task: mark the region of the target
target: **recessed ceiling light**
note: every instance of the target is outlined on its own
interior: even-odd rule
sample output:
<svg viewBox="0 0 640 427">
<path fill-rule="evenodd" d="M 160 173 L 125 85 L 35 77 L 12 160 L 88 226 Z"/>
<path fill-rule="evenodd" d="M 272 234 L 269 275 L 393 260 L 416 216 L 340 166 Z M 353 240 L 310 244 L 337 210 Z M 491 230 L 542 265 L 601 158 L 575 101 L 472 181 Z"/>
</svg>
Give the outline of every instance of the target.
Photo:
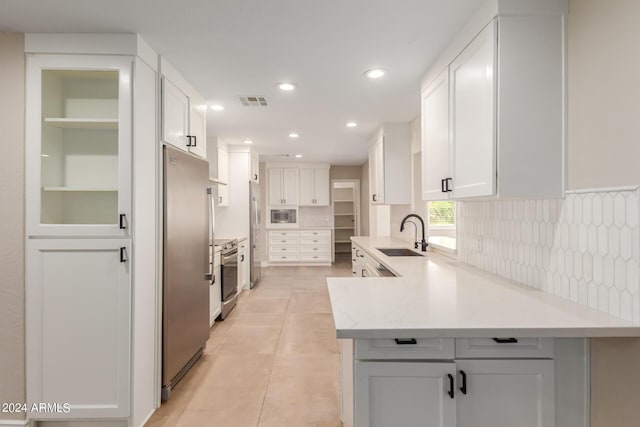
<svg viewBox="0 0 640 427">
<path fill-rule="evenodd" d="M 244 143 L 247 144 L 253 144 L 253 141 L 251 140 L 244 140 Z"/>
<path fill-rule="evenodd" d="M 352 127 L 357 127 L 357 123 L 355 122 L 349 122 L 345 124 L 347 125 L 345 126 L 349 127 L 354 128 Z"/>
<path fill-rule="evenodd" d="M 289 136 L 290 138 L 294 138 L 294 139 L 299 137 L 300 136 L 296 133 L 290 133 Z"/>
<path fill-rule="evenodd" d="M 385 74 L 385 70 L 381 68 L 373 68 L 375 69 L 370 69 L 365 72 L 364 75 L 369 78 L 372 79 L 378 79 L 384 76 Z"/>
<path fill-rule="evenodd" d="M 293 83 L 283 82 L 277 84 L 278 88 L 284 91 L 292 91 L 297 88 L 297 85 Z"/>
<path fill-rule="evenodd" d="M 297 158 L 301 158 L 304 156 L 301 154 L 295 154 L 295 157 Z"/>
<path fill-rule="evenodd" d="M 220 111 L 224 110 L 224 106 L 223 106 L 219 104 L 213 104 L 215 105 L 211 105 L 211 109 L 215 111 Z"/>
</svg>

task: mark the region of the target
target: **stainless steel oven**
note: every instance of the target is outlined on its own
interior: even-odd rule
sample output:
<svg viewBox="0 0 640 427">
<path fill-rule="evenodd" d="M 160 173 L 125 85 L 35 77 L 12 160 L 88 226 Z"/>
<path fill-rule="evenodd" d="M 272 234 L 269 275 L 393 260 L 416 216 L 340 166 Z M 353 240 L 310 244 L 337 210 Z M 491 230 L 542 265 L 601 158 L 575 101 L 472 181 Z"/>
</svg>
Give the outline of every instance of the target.
<svg viewBox="0 0 640 427">
<path fill-rule="evenodd" d="M 221 288 L 222 308 L 220 317 L 223 321 L 235 306 L 237 302 L 238 294 L 237 290 L 238 284 L 238 252 L 236 240 L 231 240 L 222 244 L 221 255 Z"/>
</svg>

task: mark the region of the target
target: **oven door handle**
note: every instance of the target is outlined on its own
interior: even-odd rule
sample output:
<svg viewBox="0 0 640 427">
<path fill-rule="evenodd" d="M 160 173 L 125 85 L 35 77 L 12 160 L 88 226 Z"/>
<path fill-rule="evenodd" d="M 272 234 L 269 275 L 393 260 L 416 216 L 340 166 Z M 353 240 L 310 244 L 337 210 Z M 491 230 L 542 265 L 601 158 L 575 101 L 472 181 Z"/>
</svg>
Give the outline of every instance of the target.
<svg viewBox="0 0 640 427">
<path fill-rule="evenodd" d="M 237 261 L 238 256 L 238 252 L 237 249 L 227 254 L 223 254 L 221 257 L 221 265 L 224 265 L 226 261 L 227 262 L 234 260 Z"/>
</svg>

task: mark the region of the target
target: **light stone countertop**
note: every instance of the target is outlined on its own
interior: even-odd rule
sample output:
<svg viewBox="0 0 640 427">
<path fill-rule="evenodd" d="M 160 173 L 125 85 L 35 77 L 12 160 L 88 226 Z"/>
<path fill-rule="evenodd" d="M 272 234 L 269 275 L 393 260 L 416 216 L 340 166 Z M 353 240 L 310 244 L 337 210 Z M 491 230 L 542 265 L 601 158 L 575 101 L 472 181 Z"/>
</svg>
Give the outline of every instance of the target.
<svg viewBox="0 0 640 427">
<path fill-rule="evenodd" d="M 392 238 L 352 237 L 354 242 L 399 277 L 375 278 L 327 278 L 334 320 L 338 338 L 413 338 L 436 337 L 494 337 L 499 336 L 534 337 L 589 337 L 640 336 L 640 326 L 544 292 L 501 278 L 432 252 L 423 257 L 388 257 L 375 249 L 385 247 L 409 248 L 406 242 Z"/>
</svg>

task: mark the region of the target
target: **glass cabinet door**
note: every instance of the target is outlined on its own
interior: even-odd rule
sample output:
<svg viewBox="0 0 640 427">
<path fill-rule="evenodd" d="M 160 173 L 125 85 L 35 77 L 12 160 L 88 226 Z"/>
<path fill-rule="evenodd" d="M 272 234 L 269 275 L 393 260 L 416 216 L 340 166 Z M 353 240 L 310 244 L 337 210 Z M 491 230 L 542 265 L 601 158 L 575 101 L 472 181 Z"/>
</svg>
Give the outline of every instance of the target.
<svg viewBox="0 0 640 427">
<path fill-rule="evenodd" d="M 126 236 L 130 234 L 129 225 L 131 202 L 131 128 L 132 101 L 131 80 L 132 60 L 128 57 L 44 55 L 28 56 L 27 108 L 28 230 L 29 235 L 51 235 Z"/>
</svg>

